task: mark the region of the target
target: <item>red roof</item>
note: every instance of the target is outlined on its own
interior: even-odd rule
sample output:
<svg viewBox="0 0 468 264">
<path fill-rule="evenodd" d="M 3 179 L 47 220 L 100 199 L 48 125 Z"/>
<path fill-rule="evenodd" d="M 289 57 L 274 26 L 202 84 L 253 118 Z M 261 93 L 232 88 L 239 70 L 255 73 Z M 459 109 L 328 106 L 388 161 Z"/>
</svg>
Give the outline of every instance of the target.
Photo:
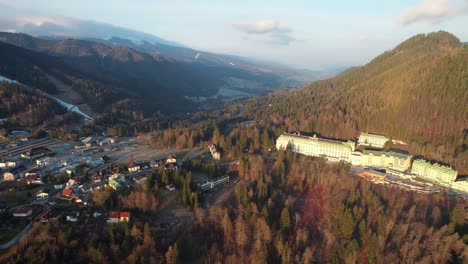
<svg viewBox="0 0 468 264">
<path fill-rule="evenodd" d="M 61 196 L 71 196 L 73 194 L 73 190 L 72 189 L 64 188 L 61 194 L 63 195 Z"/>
<path fill-rule="evenodd" d="M 84 181 L 84 177 L 80 176 L 76 176 L 78 177 L 73 177 L 73 181 L 74 180 L 81 183 L 82 182 Z"/>
<path fill-rule="evenodd" d="M 120 212 L 120 218 L 125 217 L 130 217 L 130 213 L 128 212 Z"/>
<path fill-rule="evenodd" d="M 128 212 L 110 212 L 109 214 L 109 218 L 115 218 L 130 217 L 130 213 Z"/>
<path fill-rule="evenodd" d="M 109 218 L 119 218 L 119 212 L 110 212 L 109 214 Z"/>
<path fill-rule="evenodd" d="M 24 208 L 20 208 L 15 211 L 14 214 L 26 214 L 33 209 L 29 207 L 22 207 Z"/>
</svg>

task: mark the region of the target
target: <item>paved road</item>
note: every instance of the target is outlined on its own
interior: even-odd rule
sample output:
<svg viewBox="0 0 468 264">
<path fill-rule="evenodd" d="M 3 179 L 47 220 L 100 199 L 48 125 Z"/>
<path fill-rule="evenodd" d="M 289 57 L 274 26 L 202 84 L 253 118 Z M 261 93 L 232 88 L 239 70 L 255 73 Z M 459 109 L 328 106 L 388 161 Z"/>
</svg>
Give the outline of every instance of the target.
<svg viewBox="0 0 468 264">
<path fill-rule="evenodd" d="M 17 235 L 9 241 L 5 243 L 0 245 L 0 250 L 8 249 L 9 248 L 18 242 L 27 232 L 35 221 L 41 216 L 43 211 L 45 211 L 49 209 L 49 206 L 44 206 L 43 204 L 43 210 L 37 214 L 25 228 Z M 32 204 L 18 206 L 18 207 L 22 207 L 35 204 L 36 205 L 38 204 L 36 203 L 30 203 Z"/>
<path fill-rule="evenodd" d="M 26 233 L 32 225 L 32 223 L 35 221 L 33 220 L 16 236 L 9 241 L 1 245 L 0 246 L 0 250 L 8 249 L 9 248 L 18 242 Z"/>
</svg>

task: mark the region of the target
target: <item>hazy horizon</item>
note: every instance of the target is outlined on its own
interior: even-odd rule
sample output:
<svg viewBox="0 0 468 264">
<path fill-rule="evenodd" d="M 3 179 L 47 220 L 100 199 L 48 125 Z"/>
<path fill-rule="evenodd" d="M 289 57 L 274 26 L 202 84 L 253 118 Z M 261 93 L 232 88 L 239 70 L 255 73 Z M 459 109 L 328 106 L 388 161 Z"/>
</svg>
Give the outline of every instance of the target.
<svg viewBox="0 0 468 264">
<path fill-rule="evenodd" d="M 377 55 L 392 48 L 402 41 L 416 34 L 443 30 L 453 33 L 462 41 L 468 41 L 468 33 L 462 26 L 468 24 L 468 0 L 459 1 L 441 0 L 391 1 L 379 2 L 365 1 L 358 3 L 335 1 L 320 4 L 303 1 L 292 3 L 273 3 L 262 1 L 251 3 L 244 1 L 229 2 L 225 1 L 213 3 L 209 1 L 186 2 L 176 1 L 157 3 L 149 1 L 82 1 L 72 4 L 59 1 L 31 1 L 21 0 L 12 2 L 0 0 L 0 6 L 4 11 L 0 16 L 0 31 L 21 32 L 33 34 L 40 32 L 68 32 L 77 36 L 87 34 L 92 36 L 110 34 L 116 30 L 130 29 L 159 37 L 171 44 L 179 43 L 188 47 L 205 51 L 235 55 L 276 62 L 300 68 L 317 70 L 364 64 Z"/>
</svg>

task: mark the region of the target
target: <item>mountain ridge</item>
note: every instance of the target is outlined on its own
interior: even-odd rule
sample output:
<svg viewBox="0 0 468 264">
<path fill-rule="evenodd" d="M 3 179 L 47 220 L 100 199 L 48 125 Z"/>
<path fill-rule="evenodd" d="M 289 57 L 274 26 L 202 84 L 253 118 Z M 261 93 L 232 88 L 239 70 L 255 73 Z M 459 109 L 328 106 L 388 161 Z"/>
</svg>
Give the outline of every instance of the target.
<svg viewBox="0 0 468 264">
<path fill-rule="evenodd" d="M 407 40 L 393 49 L 378 56 L 362 67 L 354 67 L 330 79 L 311 83 L 301 88 L 286 92 L 282 92 L 250 101 L 246 111 L 251 118 L 270 121 L 288 131 L 297 130 L 312 131 L 339 138 L 352 138 L 357 136 L 360 131 L 367 131 L 384 134 L 390 137 L 398 138 L 411 143 L 408 147 L 413 153 L 422 154 L 432 153 L 429 158 L 441 160 L 464 170 L 468 167 L 463 161 L 468 158 L 467 148 L 468 138 L 467 134 L 468 120 L 468 51 L 457 38 L 446 32 L 436 32 L 428 34 L 421 34 Z M 265 103 L 271 107 L 264 107 Z"/>
<path fill-rule="evenodd" d="M 132 94 L 143 101 L 147 101 L 146 106 L 148 113 L 159 110 L 170 112 L 174 110 L 186 112 L 197 110 L 193 107 L 210 107 L 210 104 L 220 104 L 215 99 L 220 97 L 226 100 L 240 96 L 251 96 L 264 93 L 276 87 L 300 85 L 298 80 L 289 80 L 287 76 L 295 72 L 273 72 L 257 70 L 255 65 L 246 63 L 240 66 L 231 65 L 222 58 L 216 55 L 211 55 L 211 61 L 203 62 L 197 59 L 190 61 L 184 59 L 167 57 L 158 54 L 156 50 L 150 49 L 157 46 L 168 47 L 161 44 L 148 46 L 145 50 L 136 45 L 128 46 L 100 41 L 95 41 L 75 39 L 46 40 L 19 33 L 0 33 L 0 40 L 18 47 L 48 55 L 57 58 L 63 63 L 103 85 L 109 85 L 126 94 Z M 207 57 L 207 54 L 197 55 L 191 49 L 172 47 L 167 49 L 182 50 L 192 52 L 190 56 Z M 234 89 L 235 93 L 226 90 Z M 13 67 L 5 64 L 3 67 Z M 161 110 L 157 107 L 162 105 Z"/>
</svg>

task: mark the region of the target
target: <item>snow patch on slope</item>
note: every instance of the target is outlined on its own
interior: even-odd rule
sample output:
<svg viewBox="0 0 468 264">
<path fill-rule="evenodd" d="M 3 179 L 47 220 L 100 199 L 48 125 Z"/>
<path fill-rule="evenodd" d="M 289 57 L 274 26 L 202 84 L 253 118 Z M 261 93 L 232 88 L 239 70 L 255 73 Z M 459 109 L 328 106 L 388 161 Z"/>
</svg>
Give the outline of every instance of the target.
<svg viewBox="0 0 468 264">
<path fill-rule="evenodd" d="M 84 117 L 86 121 L 91 121 L 92 119 L 92 117 L 91 117 L 80 110 L 78 106 L 68 103 L 62 100 L 48 94 L 46 94 L 48 97 L 54 100 L 59 104 L 64 107 L 69 111 L 71 111 L 79 114 Z M 12 83 L 20 83 L 16 81 L 0 75 L 0 81 L 6 81 Z"/>
<path fill-rule="evenodd" d="M 84 117 L 86 121 L 91 121 L 92 119 L 92 117 L 91 117 L 80 110 L 78 106 L 68 103 L 62 100 L 50 95 L 46 95 L 50 98 L 54 100 L 69 111 L 71 111 L 79 114 Z"/>
<path fill-rule="evenodd" d="M 4 81 L 12 83 L 19 83 L 17 81 L 9 79 L 10 78 L 5 77 L 0 75 L 0 81 Z"/>
</svg>

